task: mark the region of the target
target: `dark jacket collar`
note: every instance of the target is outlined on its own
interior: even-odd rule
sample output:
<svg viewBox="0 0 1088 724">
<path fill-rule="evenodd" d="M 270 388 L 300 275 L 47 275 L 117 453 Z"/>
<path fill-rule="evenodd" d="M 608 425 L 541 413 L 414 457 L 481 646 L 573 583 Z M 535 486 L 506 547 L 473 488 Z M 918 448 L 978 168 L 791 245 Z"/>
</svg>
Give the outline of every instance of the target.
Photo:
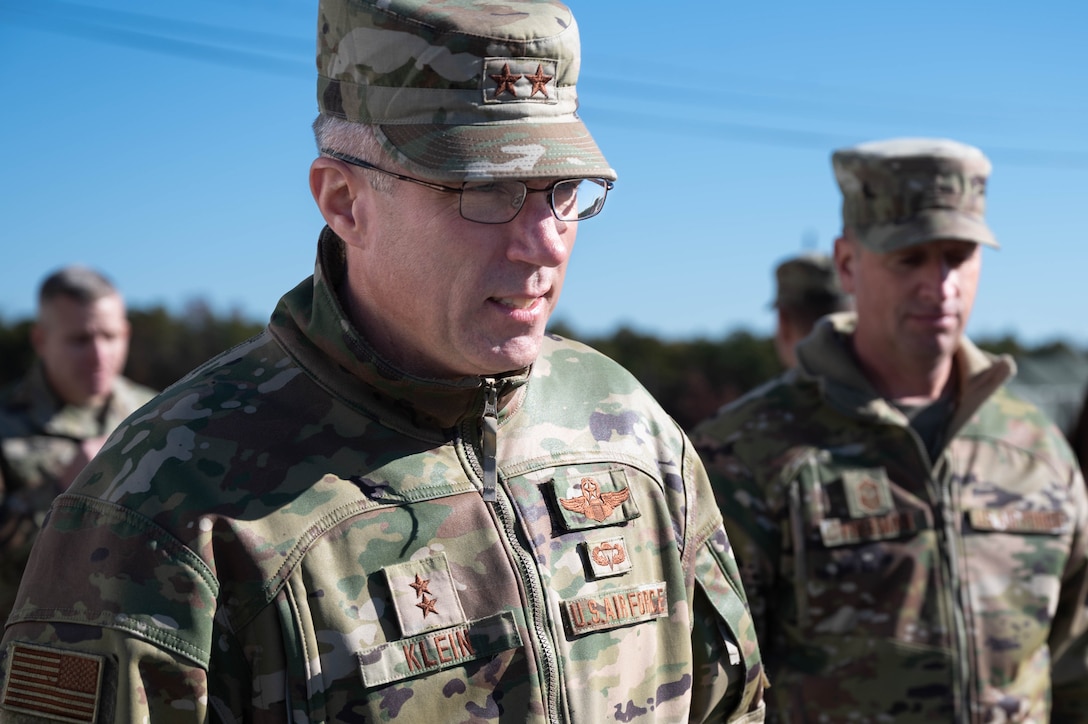
<svg viewBox="0 0 1088 724">
<path fill-rule="evenodd" d="M 308 374 L 333 394 L 358 407 L 392 428 L 432 439 L 438 431 L 447 431 L 467 418 L 482 415 L 486 380 L 478 377 L 449 380 L 429 379 L 409 374 L 382 358 L 349 320 L 335 292 L 346 271 L 344 243 L 326 226 L 320 237 L 314 275 L 286 294 L 280 301 L 271 318 L 269 330 Z M 500 419 L 512 408 L 511 403 L 529 378 L 529 367 L 494 378 L 500 394 Z"/>
<path fill-rule="evenodd" d="M 878 394 L 859 366 L 852 350 L 851 338 L 856 328 L 856 312 L 844 312 L 831 315 L 821 320 L 811 334 L 798 345 L 798 377 L 816 382 L 829 402 L 840 410 L 862 416 L 874 416 L 906 424 L 906 418 Z M 995 356 L 981 350 L 964 336 L 955 354 L 955 369 L 958 376 L 958 395 L 952 429 L 957 430 L 1003 384 L 1015 374 L 1015 362 L 1007 355 Z"/>
</svg>

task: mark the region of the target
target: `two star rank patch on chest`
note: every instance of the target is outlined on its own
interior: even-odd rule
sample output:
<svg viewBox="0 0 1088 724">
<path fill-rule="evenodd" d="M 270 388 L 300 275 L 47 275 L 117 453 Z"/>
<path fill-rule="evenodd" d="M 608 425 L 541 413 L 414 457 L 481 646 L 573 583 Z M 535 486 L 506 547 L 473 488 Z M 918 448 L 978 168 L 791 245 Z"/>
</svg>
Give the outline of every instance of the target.
<svg viewBox="0 0 1088 724">
<path fill-rule="evenodd" d="M 402 634 L 407 637 L 431 630 L 447 627 L 465 622 L 466 618 L 460 602 L 445 554 L 437 554 L 423 559 L 390 566 L 384 569 Z"/>
<path fill-rule="evenodd" d="M 393 565 L 383 569 L 402 637 L 367 648 L 357 653 L 363 685 L 368 688 L 427 674 L 464 664 L 469 661 L 489 657 L 523 645 L 513 613 L 505 611 L 477 620 L 468 621 L 457 593 L 457 586 L 444 553 Z"/>
</svg>

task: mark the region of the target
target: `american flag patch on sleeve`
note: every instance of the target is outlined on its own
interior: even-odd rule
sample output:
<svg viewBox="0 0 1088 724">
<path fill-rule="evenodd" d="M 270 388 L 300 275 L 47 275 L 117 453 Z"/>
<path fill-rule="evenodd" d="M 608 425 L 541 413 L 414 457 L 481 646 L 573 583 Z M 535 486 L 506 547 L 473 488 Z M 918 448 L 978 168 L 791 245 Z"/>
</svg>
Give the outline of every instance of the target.
<svg viewBox="0 0 1088 724">
<path fill-rule="evenodd" d="M 0 703 L 5 710 L 24 712 L 62 722 L 93 723 L 97 714 L 103 670 L 103 657 L 76 652 L 17 643 L 12 648 L 7 678 Z"/>
</svg>

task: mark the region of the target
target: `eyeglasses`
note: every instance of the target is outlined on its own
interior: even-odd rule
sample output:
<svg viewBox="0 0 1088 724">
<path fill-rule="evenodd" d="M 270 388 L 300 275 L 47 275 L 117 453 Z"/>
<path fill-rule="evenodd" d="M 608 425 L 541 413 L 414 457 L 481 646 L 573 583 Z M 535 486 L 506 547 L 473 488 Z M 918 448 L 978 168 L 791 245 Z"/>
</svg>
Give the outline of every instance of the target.
<svg viewBox="0 0 1088 724">
<path fill-rule="evenodd" d="M 469 181 L 457 188 L 419 179 L 386 170 L 357 157 L 324 148 L 320 152 L 330 157 L 438 191 L 459 194 L 459 212 L 465 220 L 487 224 L 502 224 L 513 220 L 521 210 L 528 195 L 532 193 L 547 193 L 551 210 L 557 219 L 567 222 L 584 220 L 597 215 L 603 207 L 609 190 L 613 189 L 614 183 L 604 178 L 580 178 L 559 180 L 542 189 L 529 189 L 524 182 L 517 180 Z"/>
</svg>

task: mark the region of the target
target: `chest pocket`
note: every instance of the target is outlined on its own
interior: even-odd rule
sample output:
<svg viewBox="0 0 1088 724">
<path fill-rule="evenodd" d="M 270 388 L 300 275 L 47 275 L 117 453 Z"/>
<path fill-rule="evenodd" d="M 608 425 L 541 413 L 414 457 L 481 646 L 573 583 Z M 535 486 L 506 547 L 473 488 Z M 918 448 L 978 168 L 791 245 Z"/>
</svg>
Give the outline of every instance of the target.
<svg viewBox="0 0 1088 724">
<path fill-rule="evenodd" d="M 904 486 L 895 484 L 884 467 L 846 458 L 839 458 L 825 451 L 812 450 L 800 458 L 788 490 L 791 529 L 796 547 L 811 545 L 829 548 L 908 538 L 933 527 L 932 513 L 928 505 Z"/>
<path fill-rule="evenodd" d="M 535 575 L 539 576 L 546 612 L 540 621 L 555 628 L 549 631 L 557 658 L 562 661 L 562 683 L 573 721 L 609 721 L 629 715 L 639 706 L 652 707 L 657 719 L 671 721 L 686 718 L 686 696 L 673 696 L 674 672 L 691 668 L 691 611 L 686 596 L 686 574 L 681 555 L 684 518 L 664 481 L 654 475 L 656 468 L 635 466 L 616 461 L 592 461 L 556 466 L 551 458 L 535 460 L 505 470 L 510 493 L 525 540 L 530 542 Z"/>
<path fill-rule="evenodd" d="M 832 454 L 828 451 L 811 449 L 798 457 L 786 490 L 789 525 L 788 542 L 783 549 L 780 609 L 789 617 L 791 610 L 801 628 L 814 637 L 823 635 L 904 639 L 916 642 L 930 638 L 928 629 L 918 623 L 935 612 L 919 609 L 911 593 L 931 589 L 937 543 L 933 515 L 929 506 L 907 486 L 898 484 L 886 468 L 874 461 Z"/>
<path fill-rule="evenodd" d="M 826 547 L 831 547 L 902 538 L 914 535 L 920 530 L 932 527 L 928 510 L 913 497 L 900 492 L 893 496 L 893 486 L 885 469 L 881 467 L 869 468 L 848 468 L 838 471 L 838 476 L 820 486 L 812 495 L 820 495 L 827 504 L 827 514 L 814 521 L 818 528 L 820 542 Z"/>
</svg>

